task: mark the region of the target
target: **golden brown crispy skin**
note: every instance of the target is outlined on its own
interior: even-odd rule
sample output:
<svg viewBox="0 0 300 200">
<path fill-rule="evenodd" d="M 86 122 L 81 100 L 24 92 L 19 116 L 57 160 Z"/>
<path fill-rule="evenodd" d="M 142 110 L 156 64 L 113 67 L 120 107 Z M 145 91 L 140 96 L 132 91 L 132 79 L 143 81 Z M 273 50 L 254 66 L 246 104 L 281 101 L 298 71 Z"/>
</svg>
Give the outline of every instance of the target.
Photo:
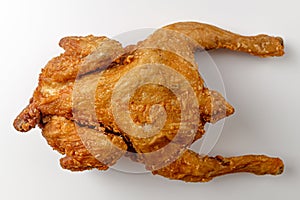
<svg viewBox="0 0 300 200">
<path fill-rule="evenodd" d="M 224 158 L 221 156 L 211 157 L 205 156 L 201 156 L 190 150 L 188 150 L 177 160 L 168 166 L 152 172 L 154 174 L 158 174 L 162 176 L 167 177 L 171 179 L 181 180 L 189 182 L 206 182 L 217 176 L 223 175 L 231 173 L 244 172 L 253 173 L 257 175 L 261 175 L 268 174 L 277 175 L 283 173 L 283 162 L 278 158 L 272 158 L 262 155 L 251 155 L 234 157 Z"/>
<path fill-rule="evenodd" d="M 264 156 L 244 156 L 228 158 L 216 157 L 202 157 L 186 149 L 204 134 L 204 126 L 206 122 L 213 123 L 234 113 L 234 109 L 218 92 L 210 90 L 204 86 L 204 82 L 198 71 L 193 52 L 200 48 L 208 49 L 227 48 L 233 50 L 242 51 L 261 57 L 284 55 L 282 38 L 264 35 L 252 36 L 241 36 L 210 25 L 193 22 L 185 22 L 168 25 L 158 30 L 146 39 L 135 46 L 131 46 L 123 49 L 119 42 L 103 37 L 65 37 L 60 42 L 60 46 L 66 49 L 64 53 L 48 62 L 40 75 L 39 84 L 34 93 L 29 105 L 23 110 L 15 120 L 14 125 L 17 130 L 25 132 L 38 125 L 42 128 L 44 137 L 53 148 L 66 156 L 60 160 L 62 167 L 74 171 L 96 168 L 103 170 L 114 164 L 127 150 L 136 153 L 129 155 L 133 160 L 144 163 L 147 169 L 166 177 L 187 181 L 207 181 L 216 176 L 229 173 L 240 172 L 248 172 L 256 174 L 278 174 L 282 172 L 283 164 L 281 160 Z"/>
<path fill-rule="evenodd" d="M 101 59 L 107 60 L 108 58 L 107 54 L 101 54 L 101 51 L 107 51 L 109 46 L 111 52 L 122 52 L 123 50 L 120 44 L 116 41 L 111 40 L 103 36 L 99 37 L 91 36 L 92 35 L 84 37 L 67 37 L 60 40 L 59 44 L 65 51 L 63 54 L 50 60 L 42 71 L 39 78 L 39 84 L 34 93 L 29 105 L 25 108 L 15 120 L 14 123 L 15 128 L 19 131 L 26 132 L 33 128 L 42 121 L 42 116 L 53 115 L 63 116 L 67 118 L 72 118 L 72 93 L 75 80 L 79 73 L 84 73 L 87 67 L 91 71 L 95 70 L 95 65 L 90 65 L 82 70 L 82 65 L 86 60 L 87 56 L 94 57 L 92 53 L 97 52 L 103 56 L 98 58 Z"/>
<path fill-rule="evenodd" d="M 201 23 L 193 22 L 181 22 L 165 26 L 163 28 L 179 32 L 193 39 L 197 42 L 200 47 L 208 50 L 213 49 L 224 48 L 236 51 L 242 51 L 253 55 L 262 57 L 275 56 L 282 56 L 284 53 L 283 39 L 279 37 L 274 37 L 262 34 L 255 36 L 244 36 L 227 31 L 211 25 Z"/>
<path fill-rule="evenodd" d="M 66 156 L 60 160 L 60 162 L 62 167 L 73 171 L 80 171 L 88 169 L 96 168 L 100 170 L 104 170 L 108 169 L 108 165 L 114 164 L 126 151 L 127 147 L 122 137 L 107 133 L 102 129 L 97 130 L 86 127 L 81 127 L 75 124 L 74 122 L 63 117 L 53 116 L 49 120 L 43 129 L 42 133 L 51 147 Z M 86 148 L 82 141 L 82 137 L 85 137 L 86 133 L 90 143 L 86 143 L 86 145 L 93 145 L 93 148 Z M 89 150 L 87 149 L 93 149 L 93 153 Z M 102 158 L 106 158 L 106 160 L 102 160 Z"/>
</svg>

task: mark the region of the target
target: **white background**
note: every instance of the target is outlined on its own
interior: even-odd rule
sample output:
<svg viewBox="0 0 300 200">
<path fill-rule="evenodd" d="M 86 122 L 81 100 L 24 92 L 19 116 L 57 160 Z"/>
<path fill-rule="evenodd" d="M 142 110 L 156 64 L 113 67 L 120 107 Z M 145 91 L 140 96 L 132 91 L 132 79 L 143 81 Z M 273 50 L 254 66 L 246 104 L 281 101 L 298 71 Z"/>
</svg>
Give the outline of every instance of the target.
<svg viewBox="0 0 300 200">
<path fill-rule="evenodd" d="M 1 64 L 0 83 L 1 87 L 0 120 L 0 199 L 117 199 L 223 199 L 295 199 L 299 198 L 300 175 L 299 118 L 300 108 L 300 55 L 298 49 L 300 45 L 299 8 L 297 1 L 288 0 L 282 1 L 263 1 L 259 0 L 243 1 L 228 0 L 224 1 L 119 1 L 62 1 L 58 0 L 44 1 L 0 1 L 0 45 Z M 173 181 L 149 174 L 126 174 L 111 170 L 101 172 L 96 170 L 79 173 L 74 173 L 61 169 L 58 161 L 61 156 L 49 147 L 37 128 L 27 133 L 19 133 L 13 129 L 12 123 L 15 117 L 28 102 L 37 83 L 39 72 L 48 60 L 63 51 L 57 45 L 61 37 L 72 35 L 105 35 L 111 37 L 123 32 L 141 28 L 157 28 L 173 22 L 191 20 L 213 24 L 232 31 L 247 35 L 263 33 L 284 37 L 286 56 L 279 58 L 268 58 L 264 59 L 226 50 L 211 51 L 211 55 L 219 68 L 225 83 L 227 98 L 236 109 L 236 113 L 227 119 L 221 136 L 211 155 L 219 154 L 226 156 L 245 154 L 263 154 L 282 157 L 286 167 L 282 176 L 263 176 L 259 177 L 249 174 L 238 174 L 219 177 L 208 183 L 186 183 L 179 181 Z"/>
</svg>

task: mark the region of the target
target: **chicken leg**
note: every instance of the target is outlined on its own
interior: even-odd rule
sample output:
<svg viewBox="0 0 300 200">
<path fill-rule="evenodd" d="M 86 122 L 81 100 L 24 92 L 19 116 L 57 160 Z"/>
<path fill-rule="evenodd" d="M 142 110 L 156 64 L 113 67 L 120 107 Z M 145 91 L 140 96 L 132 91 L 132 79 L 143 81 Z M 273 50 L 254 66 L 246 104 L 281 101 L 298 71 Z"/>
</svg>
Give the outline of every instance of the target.
<svg viewBox="0 0 300 200">
<path fill-rule="evenodd" d="M 171 179 L 178 180 L 182 180 L 188 182 L 205 182 L 209 181 L 213 178 L 219 176 L 227 174 L 242 172 L 246 172 L 251 173 L 258 175 L 270 174 L 275 175 L 281 174 L 283 171 L 283 162 L 278 158 L 272 158 L 262 155 L 250 155 L 224 158 L 221 156 L 212 157 L 206 156 L 201 156 L 191 150 L 187 150 L 179 159 L 169 165 L 158 170 L 151 172 Z"/>
</svg>

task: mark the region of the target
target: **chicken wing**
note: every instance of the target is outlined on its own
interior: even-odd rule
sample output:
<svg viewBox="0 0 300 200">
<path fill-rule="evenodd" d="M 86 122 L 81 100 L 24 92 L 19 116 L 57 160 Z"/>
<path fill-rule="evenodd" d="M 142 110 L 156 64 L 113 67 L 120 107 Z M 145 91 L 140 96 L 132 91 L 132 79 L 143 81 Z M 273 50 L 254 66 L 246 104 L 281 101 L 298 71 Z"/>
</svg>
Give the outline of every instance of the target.
<svg viewBox="0 0 300 200">
<path fill-rule="evenodd" d="M 77 126 L 74 122 L 63 117 L 57 116 L 51 116 L 48 120 L 42 131 L 43 136 L 45 137 L 49 145 L 62 154 L 66 156 L 60 160 L 60 162 L 62 167 L 73 171 L 80 171 L 88 169 L 96 168 L 100 170 L 107 170 L 109 165 L 113 165 L 119 158 L 125 154 L 127 147 L 121 136 L 117 136 L 113 134 L 105 132 L 105 130 L 101 128 L 97 129 L 86 127 Z M 81 138 L 87 138 L 85 144 L 89 146 L 84 145 Z M 98 157 L 106 158 L 106 160 L 99 161 Z"/>
</svg>

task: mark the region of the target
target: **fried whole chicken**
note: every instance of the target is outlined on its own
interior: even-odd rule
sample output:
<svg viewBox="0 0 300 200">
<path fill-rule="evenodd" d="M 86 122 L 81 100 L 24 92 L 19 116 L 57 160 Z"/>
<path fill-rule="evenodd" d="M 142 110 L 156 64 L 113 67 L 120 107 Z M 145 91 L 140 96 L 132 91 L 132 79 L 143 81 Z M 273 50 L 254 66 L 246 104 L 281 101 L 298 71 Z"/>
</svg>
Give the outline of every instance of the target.
<svg viewBox="0 0 300 200">
<path fill-rule="evenodd" d="M 104 171 L 114 164 L 123 156 L 129 157 L 132 161 L 143 163 L 148 170 L 165 177 L 190 182 L 206 182 L 217 176 L 239 172 L 247 172 L 259 175 L 268 174 L 277 175 L 283 173 L 283 163 L 280 159 L 261 155 L 248 155 L 225 158 L 221 156 L 212 157 L 198 154 L 190 149 L 191 144 L 201 138 L 205 131 L 203 126 L 207 123 L 214 123 L 234 113 L 234 108 L 217 92 L 206 88 L 194 58 L 195 51 L 202 49 L 208 50 L 222 48 L 245 52 L 259 57 L 280 56 L 284 54 L 283 40 L 279 37 L 272 37 L 267 35 L 243 36 L 226 31 L 211 25 L 194 22 L 180 22 L 160 28 L 142 42 L 123 48 L 119 42 L 105 37 L 88 36 L 84 37 L 64 37 L 59 44 L 65 51 L 61 55 L 50 60 L 40 74 L 38 86 L 35 90 L 29 104 L 14 121 L 14 126 L 18 131 L 26 132 L 38 125 L 42 129 L 42 133 L 50 146 L 65 156 L 59 160 L 62 167 L 74 171 L 79 171 L 96 168 Z"/>
</svg>

